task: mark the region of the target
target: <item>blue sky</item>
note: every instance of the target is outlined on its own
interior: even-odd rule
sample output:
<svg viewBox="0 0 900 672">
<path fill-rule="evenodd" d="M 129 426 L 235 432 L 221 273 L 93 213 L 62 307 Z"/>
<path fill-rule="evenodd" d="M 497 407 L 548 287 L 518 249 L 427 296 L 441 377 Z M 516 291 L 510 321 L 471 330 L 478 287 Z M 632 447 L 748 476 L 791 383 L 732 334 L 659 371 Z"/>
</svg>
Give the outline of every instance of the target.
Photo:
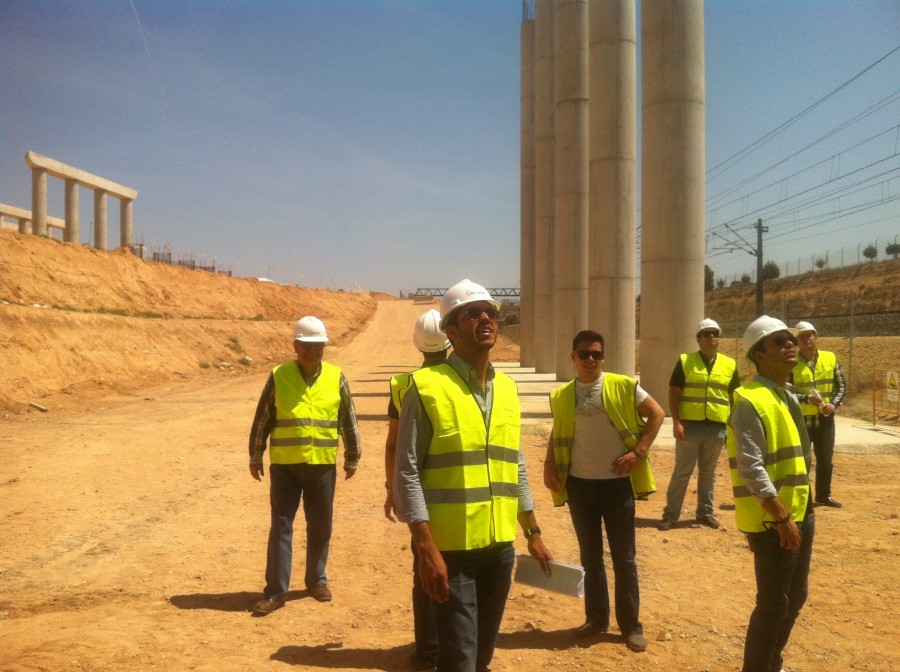
<svg viewBox="0 0 900 672">
<path fill-rule="evenodd" d="M 30 209 L 30 172 L 22 157 L 32 150 L 139 190 L 134 206 L 134 237 L 155 249 L 169 243 L 175 257 L 191 257 L 245 274 L 312 286 L 407 291 L 424 286 L 446 286 L 465 276 L 496 288 L 519 285 L 519 44 L 521 4 L 518 0 L 435 2 L 405 0 L 254 2 L 180 2 L 137 0 L 0 0 L 0 202 Z M 707 167 L 711 169 L 770 132 L 900 45 L 900 4 L 892 0 L 793 2 L 707 0 L 705 7 L 707 70 Z M 823 170 L 844 181 L 853 162 L 887 174 L 885 187 L 875 178 L 866 184 L 882 193 L 900 193 L 897 132 L 900 106 L 897 100 L 776 168 L 772 166 L 900 89 L 900 51 L 707 184 L 709 230 L 728 224 L 746 236 L 757 214 L 773 221 L 771 257 L 783 265 L 797 257 L 872 242 L 900 235 L 900 206 L 896 200 L 821 224 L 809 218 L 811 205 L 798 206 L 782 223 L 773 208 L 788 209 L 795 190 L 818 183 Z M 745 252 L 723 253 L 721 238 L 711 235 L 709 264 L 722 276 L 753 269 L 755 261 Z M 81 190 L 81 240 L 91 237 L 92 196 Z M 50 215 L 63 217 L 63 183 L 50 179 Z M 111 199 L 109 241 L 118 241 L 118 205 Z M 850 200 L 875 198 L 851 189 L 832 210 L 847 211 Z M 759 172 L 762 176 L 733 192 L 730 187 Z"/>
</svg>

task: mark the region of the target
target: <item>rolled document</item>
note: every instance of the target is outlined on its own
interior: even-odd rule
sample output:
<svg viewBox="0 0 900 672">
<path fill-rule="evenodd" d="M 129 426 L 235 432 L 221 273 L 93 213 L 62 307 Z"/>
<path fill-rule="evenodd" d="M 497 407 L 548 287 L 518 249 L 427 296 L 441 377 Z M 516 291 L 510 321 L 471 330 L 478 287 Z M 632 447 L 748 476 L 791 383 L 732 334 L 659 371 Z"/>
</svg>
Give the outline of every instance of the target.
<svg viewBox="0 0 900 672">
<path fill-rule="evenodd" d="M 539 562 L 528 554 L 517 554 L 517 558 L 514 580 L 519 583 L 583 599 L 584 593 L 584 569 L 580 566 L 556 562 L 550 562 L 551 575 L 547 576 L 543 571 Z"/>
</svg>

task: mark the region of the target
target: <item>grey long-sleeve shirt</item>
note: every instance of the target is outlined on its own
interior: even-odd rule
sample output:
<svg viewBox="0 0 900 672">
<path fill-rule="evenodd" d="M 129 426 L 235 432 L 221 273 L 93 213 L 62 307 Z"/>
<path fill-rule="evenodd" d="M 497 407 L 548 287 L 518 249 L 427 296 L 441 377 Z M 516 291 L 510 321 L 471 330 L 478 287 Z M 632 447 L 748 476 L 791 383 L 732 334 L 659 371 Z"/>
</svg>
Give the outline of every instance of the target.
<svg viewBox="0 0 900 672">
<path fill-rule="evenodd" d="M 425 463 L 433 434 L 433 429 L 414 382 L 404 397 L 401 410 L 395 466 L 392 483 L 396 514 L 402 522 L 412 524 L 429 521 L 429 517 L 419 476 L 420 466 Z M 451 353 L 447 361 L 467 384 L 481 410 L 486 429 L 490 424 L 490 416 L 493 405 L 493 381 L 496 375 L 493 367 L 489 365 L 486 389 L 482 389 L 479 379 L 472 366 L 455 353 Z M 518 512 L 534 510 L 534 501 L 530 492 L 523 453 L 520 448 L 518 459 Z"/>
<path fill-rule="evenodd" d="M 736 444 L 735 456 L 738 472 L 752 494 L 760 500 L 777 496 L 777 491 L 765 469 L 766 442 L 765 429 L 753 405 L 738 394 L 728 421 L 733 430 Z M 787 389 L 779 387 L 774 381 L 757 374 L 752 380 L 774 391 L 784 400 L 798 429 L 803 453 L 808 471 L 810 466 L 810 443 L 798 400 L 791 385 Z"/>
</svg>

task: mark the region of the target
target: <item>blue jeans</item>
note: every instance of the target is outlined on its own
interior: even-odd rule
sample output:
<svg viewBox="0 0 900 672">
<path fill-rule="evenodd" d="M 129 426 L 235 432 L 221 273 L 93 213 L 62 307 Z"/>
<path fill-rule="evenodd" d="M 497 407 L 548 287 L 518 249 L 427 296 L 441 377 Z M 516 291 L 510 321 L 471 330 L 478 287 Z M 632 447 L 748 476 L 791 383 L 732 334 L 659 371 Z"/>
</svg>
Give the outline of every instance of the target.
<svg viewBox="0 0 900 672">
<path fill-rule="evenodd" d="M 685 441 L 676 440 L 675 463 L 671 479 L 667 488 L 666 505 L 662 516 L 664 520 L 677 521 L 680 516 L 686 491 L 695 466 L 698 465 L 696 518 L 703 518 L 714 514 L 714 492 L 717 464 L 725 439 L 725 425 L 719 424 L 684 421 Z"/>
<path fill-rule="evenodd" d="M 420 660 L 428 662 L 436 662 L 438 653 L 438 640 L 435 609 L 436 605 L 424 589 L 418 569 L 419 554 L 415 544 L 411 543 L 413 558 L 413 580 L 412 603 L 414 623 L 415 653 Z"/>
<path fill-rule="evenodd" d="M 756 605 L 750 617 L 745 644 L 743 672 L 777 672 L 782 669 L 783 661 L 782 652 L 788 641 L 793 626 L 808 596 L 808 580 L 815 528 L 815 517 L 809 514 L 799 526 L 801 537 L 800 549 L 791 552 L 780 547 L 777 530 L 748 534 L 748 543 L 753 552 L 757 587 Z"/>
<path fill-rule="evenodd" d="M 569 498 L 568 503 L 580 551 L 580 559 L 585 571 L 585 618 L 607 628 L 610 620 L 610 605 L 606 573 L 603 558 L 603 545 L 602 528 L 605 523 L 608 544 L 614 571 L 616 621 L 623 635 L 644 632 L 639 617 L 639 588 L 636 562 L 635 525 L 635 504 L 629 477 L 610 479 L 582 479 L 569 475 L 566 482 Z"/>
<path fill-rule="evenodd" d="M 332 464 L 271 464 L 270 469 L 270 489 L 271 523 L 268 541 L 265 596 L 270 598 L 285 595 L 289 589 L 292 561 L 293 523 L 302 497 L 306 526 L 306 557 L 305 586 L 309 588 L 320 583 L 328 583 L 325 572 L 332 529 L 333 504 L 336 481 L 336 466 Z"/>
<path fill-rule="evenodd" d="M 514 559 L 514 549 L 510 542 L 476 550 L 441 552 L 448 569 L 450 599 L 443 603 L 435 603 L 439 647 L 437 672 L 480 672 L 487 670 L 492 658 L 510 586 Z"/>
</svg>

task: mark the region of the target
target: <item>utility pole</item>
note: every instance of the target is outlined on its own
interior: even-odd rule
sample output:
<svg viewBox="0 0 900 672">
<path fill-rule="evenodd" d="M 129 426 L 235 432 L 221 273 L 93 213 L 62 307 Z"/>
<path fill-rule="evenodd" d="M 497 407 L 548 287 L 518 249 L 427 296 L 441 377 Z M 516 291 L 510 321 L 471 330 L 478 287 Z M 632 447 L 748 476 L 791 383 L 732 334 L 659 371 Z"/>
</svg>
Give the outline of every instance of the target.
<svg viewBox="0 0 900 672">
<path fill-rule="evenodd" d="M 757 230 L 757 245 L 755 253 L 757 260 L 756 306 L 756 316 L 758 317 L 764 314 L 763 274 L 763 233 L 768 231 L 768 227 L 764 227 L 761 218 L 759 218 L 755 227 Z"/>
</svg>

